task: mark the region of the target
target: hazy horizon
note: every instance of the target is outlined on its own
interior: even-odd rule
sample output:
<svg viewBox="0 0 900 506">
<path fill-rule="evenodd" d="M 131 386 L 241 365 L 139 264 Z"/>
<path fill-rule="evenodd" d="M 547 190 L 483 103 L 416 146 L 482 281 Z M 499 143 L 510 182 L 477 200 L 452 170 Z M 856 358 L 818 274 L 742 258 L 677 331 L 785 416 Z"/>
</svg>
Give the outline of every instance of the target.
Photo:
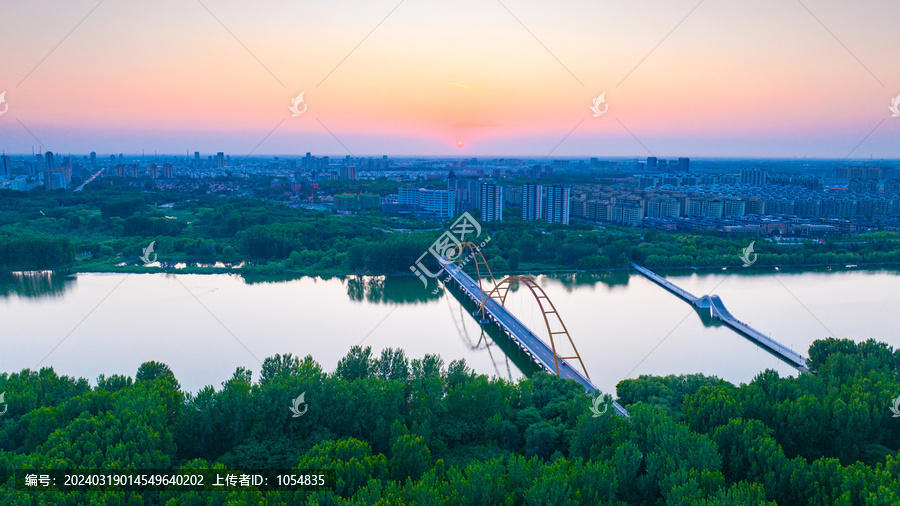
<svg viewBox="0 0 900 506">
<path fill-rule="evenodd" d="M 789 162 L 805 161 L 842 163 L 847 162 L 893 162 L 900 161 L 900 157 L 894 158 L 858 158 L 792 157 L 749 157 L 745 156 L 697 157 L 686 156 L 693 162 L 738 162 L 742 161 Z M 355 153 L 353 158 L 379 158 L 386 155 L 393 160 L 456 160 L 465 161 L 475 158 L 481 161 L 505 159 L 527 161 L 541 161 L 545 157 L 518 156 L 514 154 L 506 155 L 485 154 L 464 156 L 458 155 L 416 155 L 373 153 Z M 98 159 L 121 155 L 126 158 L 164 158 L 187 157 L 193 159 L 194 151 L 187 153 L 138 153 L 128 153 L 112 152 L 97 152 Z M 575 155 L 571 156 L 547 156 L 546 161 L 562 159 L 569 160 L 588 160 L 595 158 L 606 161 L 645 161 L 647 156 L 618 156 Z M 302 159 L 306 153 L 271 153 L 263 154 L 255 153 L 246 157 L 237 153 L 226 152 L 224 154 L 233 158 L 251 160 L 255 159 L 292 158 Z M 313 157 L 327 157 L 335 159 L 343 159 L 347 153 L 322 153 L 310 152 Z M 90 152 L 65 151 L 67 152 L 52 152 L 58 156 L 89 156 Z M 673 160 L 687 155 L 683 154 L 657 155 L 659 160 Z M 34 154 L 24 152 L 17 153 L 3 152 L 10 157 L 30 157 Z M 201 152 L 201 158 L 214 157 L 218 151 Z M 46 153 L 46 149 L 40 153 Z"/>
</svg>

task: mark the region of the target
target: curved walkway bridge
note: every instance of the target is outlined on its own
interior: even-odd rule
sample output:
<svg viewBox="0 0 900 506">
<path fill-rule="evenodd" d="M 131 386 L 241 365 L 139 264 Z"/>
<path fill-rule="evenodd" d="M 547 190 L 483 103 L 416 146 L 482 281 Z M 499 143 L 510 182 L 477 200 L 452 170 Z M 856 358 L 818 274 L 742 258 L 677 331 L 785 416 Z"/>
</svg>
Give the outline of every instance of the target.
<svg viewBox="0 0 900 506">
<path fill-rule="evenodd" d="M 709 309 L 711 316 L 717 319 L 802 372 L 809 372 L 806 358 L 734 317 L 726 308 L 719 295 L 705 295 L 701 297 L 697 297 L 646 268 L 632 263 L 633 268 L 646 277 L 691 304 L 696 308 Z"/>
<path fill-rule="evenodd" d="M 486 319 L 498 325 L 514 344 L 529 356 L 531 360 L 548 372 L 555 374 L 558 366 L 558 375 L 563 378 L 572 379 L 582 384 L 590 394 L 598 390 L 591 380 L 581 373 L 565 358 L 558 357 L 553 349 L 508 311 L 506 307 L 492 297 L 496 289 L 489 292 L 482 290 L 480 284 L 453 262 L 446 259 L 439 260 L 446 273 L 479 308 L 476 314 L 480 313 L 482 308 Z M 628 412 L 620 405 L 613 400 L 611 406 L 619 416 L 629 417 Z"/>
</svg>

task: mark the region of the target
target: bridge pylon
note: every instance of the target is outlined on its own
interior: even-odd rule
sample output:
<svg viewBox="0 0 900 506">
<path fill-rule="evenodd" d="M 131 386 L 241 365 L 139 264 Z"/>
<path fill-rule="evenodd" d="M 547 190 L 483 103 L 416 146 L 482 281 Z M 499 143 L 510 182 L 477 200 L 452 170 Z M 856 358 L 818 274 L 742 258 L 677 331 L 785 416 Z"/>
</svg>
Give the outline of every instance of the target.
<svg viewBox="0 0 900 506">
<path fill-rule="evenodd" d="M 488 292 L 482 284 L 482 278 L 485 273 L 490 281 L 490 288 L 492 292 L 497 284 L 488 263 L 477 245 L 471 242 L 462 242 L 453 249 L 454 255 L 453 261 L 458 264 L 461 270 L 470 257 L 474 262 L 476 274 L 475 279 L 479 286 L 481 293 L 481 298 L 478 311 L 475 313 L 480 315 L 479 322 L 483 324 L 488 321 L 484 308 L 484 304 L 486 299 L 485 294 Z M 468 249 L 468 255 L 462 254 Z"/>
</svg>

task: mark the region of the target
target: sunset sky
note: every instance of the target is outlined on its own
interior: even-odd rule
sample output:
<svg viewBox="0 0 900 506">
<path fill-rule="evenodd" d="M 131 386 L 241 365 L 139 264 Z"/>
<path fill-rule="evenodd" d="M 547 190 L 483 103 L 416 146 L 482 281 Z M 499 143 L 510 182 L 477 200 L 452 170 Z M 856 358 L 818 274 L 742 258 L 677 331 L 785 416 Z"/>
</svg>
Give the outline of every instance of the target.
<svg viewBox="0 0 900 506">
<path fill-rule="evenodd" d="M 785 157 L 900 158 L 900 121 L 887 110 L 900 91 L 900 12 L 895 1 L 761 0 L 753 2 L 629 0 L 611 1 L 461 0 L 447 3 L 421 0 L 309 1 L 163 0 L 148 2 L 30 0 L 4 3 L 0 36 L 0 92 L 6 91 L 7 112 L 0 119 L 0 148 L 9 153 L 29 153 L 39 145 L 58 153 L 225 152 L 235 156 L 277 154 L 488 156 Z M 604 116 L 591 117 L 591 100 L 605 90 L 609 110 Z M 288 107 L 299 92 L 305 92 L 306 114 L 292 118 Z"/>
</svg>

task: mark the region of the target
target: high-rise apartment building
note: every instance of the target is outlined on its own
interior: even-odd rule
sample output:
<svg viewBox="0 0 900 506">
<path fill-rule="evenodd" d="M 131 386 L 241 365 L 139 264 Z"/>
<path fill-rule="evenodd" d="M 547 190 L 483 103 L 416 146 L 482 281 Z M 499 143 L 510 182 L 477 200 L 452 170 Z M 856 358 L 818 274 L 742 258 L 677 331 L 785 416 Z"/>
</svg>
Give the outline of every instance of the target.
<svg viewBox="0 0 900 506">
<path fill-rule="evenodd" d="M 502 221 L 503 192 L 501 186 L 492 181 L 482 181 L 480 185 L 479 196 L 480 194 L 479 203 L 482 221 Z"/>
<path fill-rule="evenodd" d="M 545 220 L 549 223 L 559 223 L 569 225 L 569 188 L 559 185 L 552 185 L 547 187 L 546 208 Z"/>
<path fill-rule="evenodd" d="M 675 198 L 659 197 L 653 197 L 646 202 L 646 216 L 649 218 L 676 218 L 680 216 L 681 212 L 680 203 Z"/>
<path fill-rule="evenodd" d="M 67 187 L 65 173 L 63 169 L 53 169 L 44 171 L 44 188 L 49 191 L 51 190 L 64 189 Z"/>
<path fill-rule="evenodd" d="M 533 183 L 526 183 L 522 186 L 521 205 L 521 216 L 524 221 L 535 221 L 542 219 L 543 205 L 543 186 Z"/>
<path fill-rule="evenodd" d="M 11 162 L 9 155 L 2 154 L 4 155 L 0 155 L 0 177 L 8 178 L 11 177 L 11 173 L 12 169 Z"/>
<path fill-rule="evenodd" d="M 741 183 L 751 185 L 763 185 L 767 184 L 768 178 L 768 174 L 766 170 L 757 168 L 745 168 L 741 170 Z"/>
</svg>

